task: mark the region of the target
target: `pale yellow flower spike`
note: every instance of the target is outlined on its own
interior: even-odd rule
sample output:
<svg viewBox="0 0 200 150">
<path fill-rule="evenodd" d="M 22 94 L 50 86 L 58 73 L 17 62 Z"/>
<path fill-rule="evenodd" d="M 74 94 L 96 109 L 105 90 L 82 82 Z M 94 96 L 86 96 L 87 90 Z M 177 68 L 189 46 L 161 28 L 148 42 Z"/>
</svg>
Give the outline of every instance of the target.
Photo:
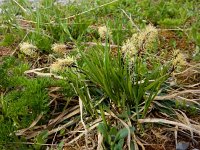
<svg viewBox="0 0 200 150">
<path fill-rule="evenodd" d="M 106 26 L 102 26 L 98 28 L 98 32 L 100 36 L 101 39 L 105 40 L 106 39 L 106 35 L 108 35 L 109 38 L 111 38 L 111 34 L 112 34 L 108 29 Z"/>
<path fill-rule="evenodd" d="M 55 63 L 51 64 L 50 68 L 50 72 L 52 73 L 56 73 L 64 71 L 66 68 L 71 66 L 75 61 L 73 57 L 69 57 L 69 55 L 67 58 L 63 59 L 57 59 L 57 61 Z"/>
<path fill-rule="evenodd" d="M 37 47 L 27 42 L 22 42 L 24 43 L 19 44 L 20 50 L 20 52 L 24 53 L 26 55 L 33 57 L 37 55 L 37 51 L 36 53 Z"/>
<path fill-rule="evenodd" d="M 64 55 L 66 52 L 66 48 L 67 48 L 65 44 L 60 44 L 56 43 L 52 45 L 52 48 L 53 52 L 60 55 Z"/>
<path fill-rule="evenodd" d="M 154 27 L 152 25 L 148 25 L 145 29 L 144 31 L 145 35 L 143 35 L 142 40 L 145 41 L 145 48 L 144 46 L 145 50 L 150 50 L 155 47 L 154 46 L 155 43 L 158 39 L 158 30 Z"/>
<path fill-rule="evenodd" d="M 173 58 L 174 58 L 172 62 L 173 65 L 177 67 L 178 66 L 182 66 L 186 65 L 187 61 L 186 63 L 186 60 L 184 56 L 180 51 L 181 50 L 175 50 L 173 53 Z"/>
<path fill-rule="evenodd" d="M 153 48 L 154 44 L 158 39 L 158 30 L 154 27 L 150 25 L 148 25 L 145 29 L 141 30 L 141 32 L 133 34 L 132 37 L 125 42 L 122 47 L 122 53 L 123 53 L 125 57 L 129 57 L 132 60 L 134 60 L 134 57 L 137 53 L 140 48 L 143 48 L 145 50 L 151 50 Z"/>
</svg>

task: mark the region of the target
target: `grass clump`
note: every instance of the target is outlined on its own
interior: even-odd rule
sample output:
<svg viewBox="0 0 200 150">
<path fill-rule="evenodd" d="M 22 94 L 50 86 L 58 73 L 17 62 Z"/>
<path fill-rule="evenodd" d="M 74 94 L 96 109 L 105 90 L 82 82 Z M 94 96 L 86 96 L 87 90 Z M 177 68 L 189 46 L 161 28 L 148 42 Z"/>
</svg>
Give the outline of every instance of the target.
<svg viewBox="0 0 200 150">
<path fill-rule="evenodd" d="M 135 56 L 136 60 L 131 64 L 129 64 L 129 59 L 121 60 L 120 53 L 118 57 L 114 58 L 109 54 L 108 48 L 102 49 L 93 49 L 90 53 L 83 54 L 83 62 L 84 62 L 82 67 L 78 66 L 81 71 L 82 75 L 77 74 L 76 81 L 73 85 L 80 89 L 86 88 L 90 91 L 90 86 L 93 93 L 97 93 L 98 90 L 99 96 L 99 101 L 103 96 L 105 99 L 102 103 L 105 101 L 105 103 L 112 102 L 118 107 L 123 110 L 128 107 L 133 109 L 139 116 L 139 110 L 144 106 L 139 107 L 143 102 L 143 105 L 145 101 L 145 107 L 143 114 L 145 117 L 146 112 L 145 112 L 148 108 L 153 98 L 158 92 L 162 83 L 164 82 L 167 77 L 167 66 L 163 67 L 163 65 L 159 64 L 151 70 L 148 69 L 146 63 L 142 60 L 146 60 Z M 77 87 L 80 83 L 75 83 L 80 80 L 81 82 L 86 81 L 84 87 Z M 149 96 L 145 97 L 145 92 L 149 92 Z M 79 77 L 84 77 L 83 79 Z M 91 100 L 88 99 L 87 102 Z"/>
</svg>

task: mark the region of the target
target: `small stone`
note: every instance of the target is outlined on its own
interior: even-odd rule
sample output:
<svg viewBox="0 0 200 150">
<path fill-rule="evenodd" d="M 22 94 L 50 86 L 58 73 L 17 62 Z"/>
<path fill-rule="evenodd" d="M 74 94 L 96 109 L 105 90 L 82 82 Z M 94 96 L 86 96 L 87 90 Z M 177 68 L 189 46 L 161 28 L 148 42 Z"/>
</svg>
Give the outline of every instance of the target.
<svg viewBox="0 0 200 150">
<path fill-rule="evenodd" d="M 179 142 L 176 146 L 176 150 L 187 150 L 189 146 L 189 142 Z"/>
</svg>

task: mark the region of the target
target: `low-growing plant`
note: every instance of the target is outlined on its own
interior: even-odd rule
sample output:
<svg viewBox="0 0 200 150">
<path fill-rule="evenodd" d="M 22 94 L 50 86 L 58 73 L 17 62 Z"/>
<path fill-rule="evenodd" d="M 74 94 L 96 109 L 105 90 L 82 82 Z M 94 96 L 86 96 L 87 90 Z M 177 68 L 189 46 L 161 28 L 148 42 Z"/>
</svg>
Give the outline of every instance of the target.
<svg viewBox="0 0 200 150">
<path fill-rule="evenodd" d="M 13 57 L 10 57 L 1 59 L 2 63 L 0 66 L 0 89 L 1 93 L 0 104 L 0 148 L 2 149 L 6 148 L 7 149 L 13 149 L 11 143 L 16 141 L 16 149 L 28 149 L 25 144 L 19 144 L 27 141 L 22 137 L 18 138 L 15 134 L 15 131 L 27 127 L 36 119 L 39 114 L 46 114 L 49 110 L 48 102 L 50 102 L 50 98 L 48 94 L 48 87 L 57 86 L 62 87 L 62 91 L 67 93 L 64 95 L 67 97 L 73 97 L 74 93 L 70 86 L 64 82 L 58 80 L 53 80 L 50 78 L 36 78 L 30 79 L 25 76 L 24 73 L 25 70 L 28 70 L 29 65 L 19 60 L 17 60 Z M 37 136 L 36 143 L 43 144 L 41 140 L 44 137 Z"/>
<path fill-rule="evenodd" d="M 99 131 L 102 135 L 104 139 L 104 147 L 105 145 L 104 149 L 118 150 L 123 149 L 124 143 L 125 138 L 127 137 L 129 133 L 128 133 L 128 129 L 126 128 L 121 129 L 119 130 L 115 127 L 106 126 L 105 124 L 101 123 L 100 125 L 99 123 L 98 129 Z M 129 130 L 131 131 L 129 132 L 133 133 L 135 129 L 136 128 L 132 127 Z M 133 143 L 131 143 L 131 147 L 134 148 Z"/>
</svg>

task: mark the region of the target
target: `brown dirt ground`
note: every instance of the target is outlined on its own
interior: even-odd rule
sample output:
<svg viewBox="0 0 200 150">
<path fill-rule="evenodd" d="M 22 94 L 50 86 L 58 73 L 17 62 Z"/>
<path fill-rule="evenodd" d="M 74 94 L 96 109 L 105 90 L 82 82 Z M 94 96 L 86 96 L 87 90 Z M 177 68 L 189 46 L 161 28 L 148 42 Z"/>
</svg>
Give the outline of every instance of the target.
<svg viewBox="0 0 200 150">
<path fill-rule="evenodd" d="M 12 50 L 10 48 L 6 47 L 4 47 L 0 46 L 0 57 L 7 56 L 11 54 L 12 52 Z"/>
</svg>

